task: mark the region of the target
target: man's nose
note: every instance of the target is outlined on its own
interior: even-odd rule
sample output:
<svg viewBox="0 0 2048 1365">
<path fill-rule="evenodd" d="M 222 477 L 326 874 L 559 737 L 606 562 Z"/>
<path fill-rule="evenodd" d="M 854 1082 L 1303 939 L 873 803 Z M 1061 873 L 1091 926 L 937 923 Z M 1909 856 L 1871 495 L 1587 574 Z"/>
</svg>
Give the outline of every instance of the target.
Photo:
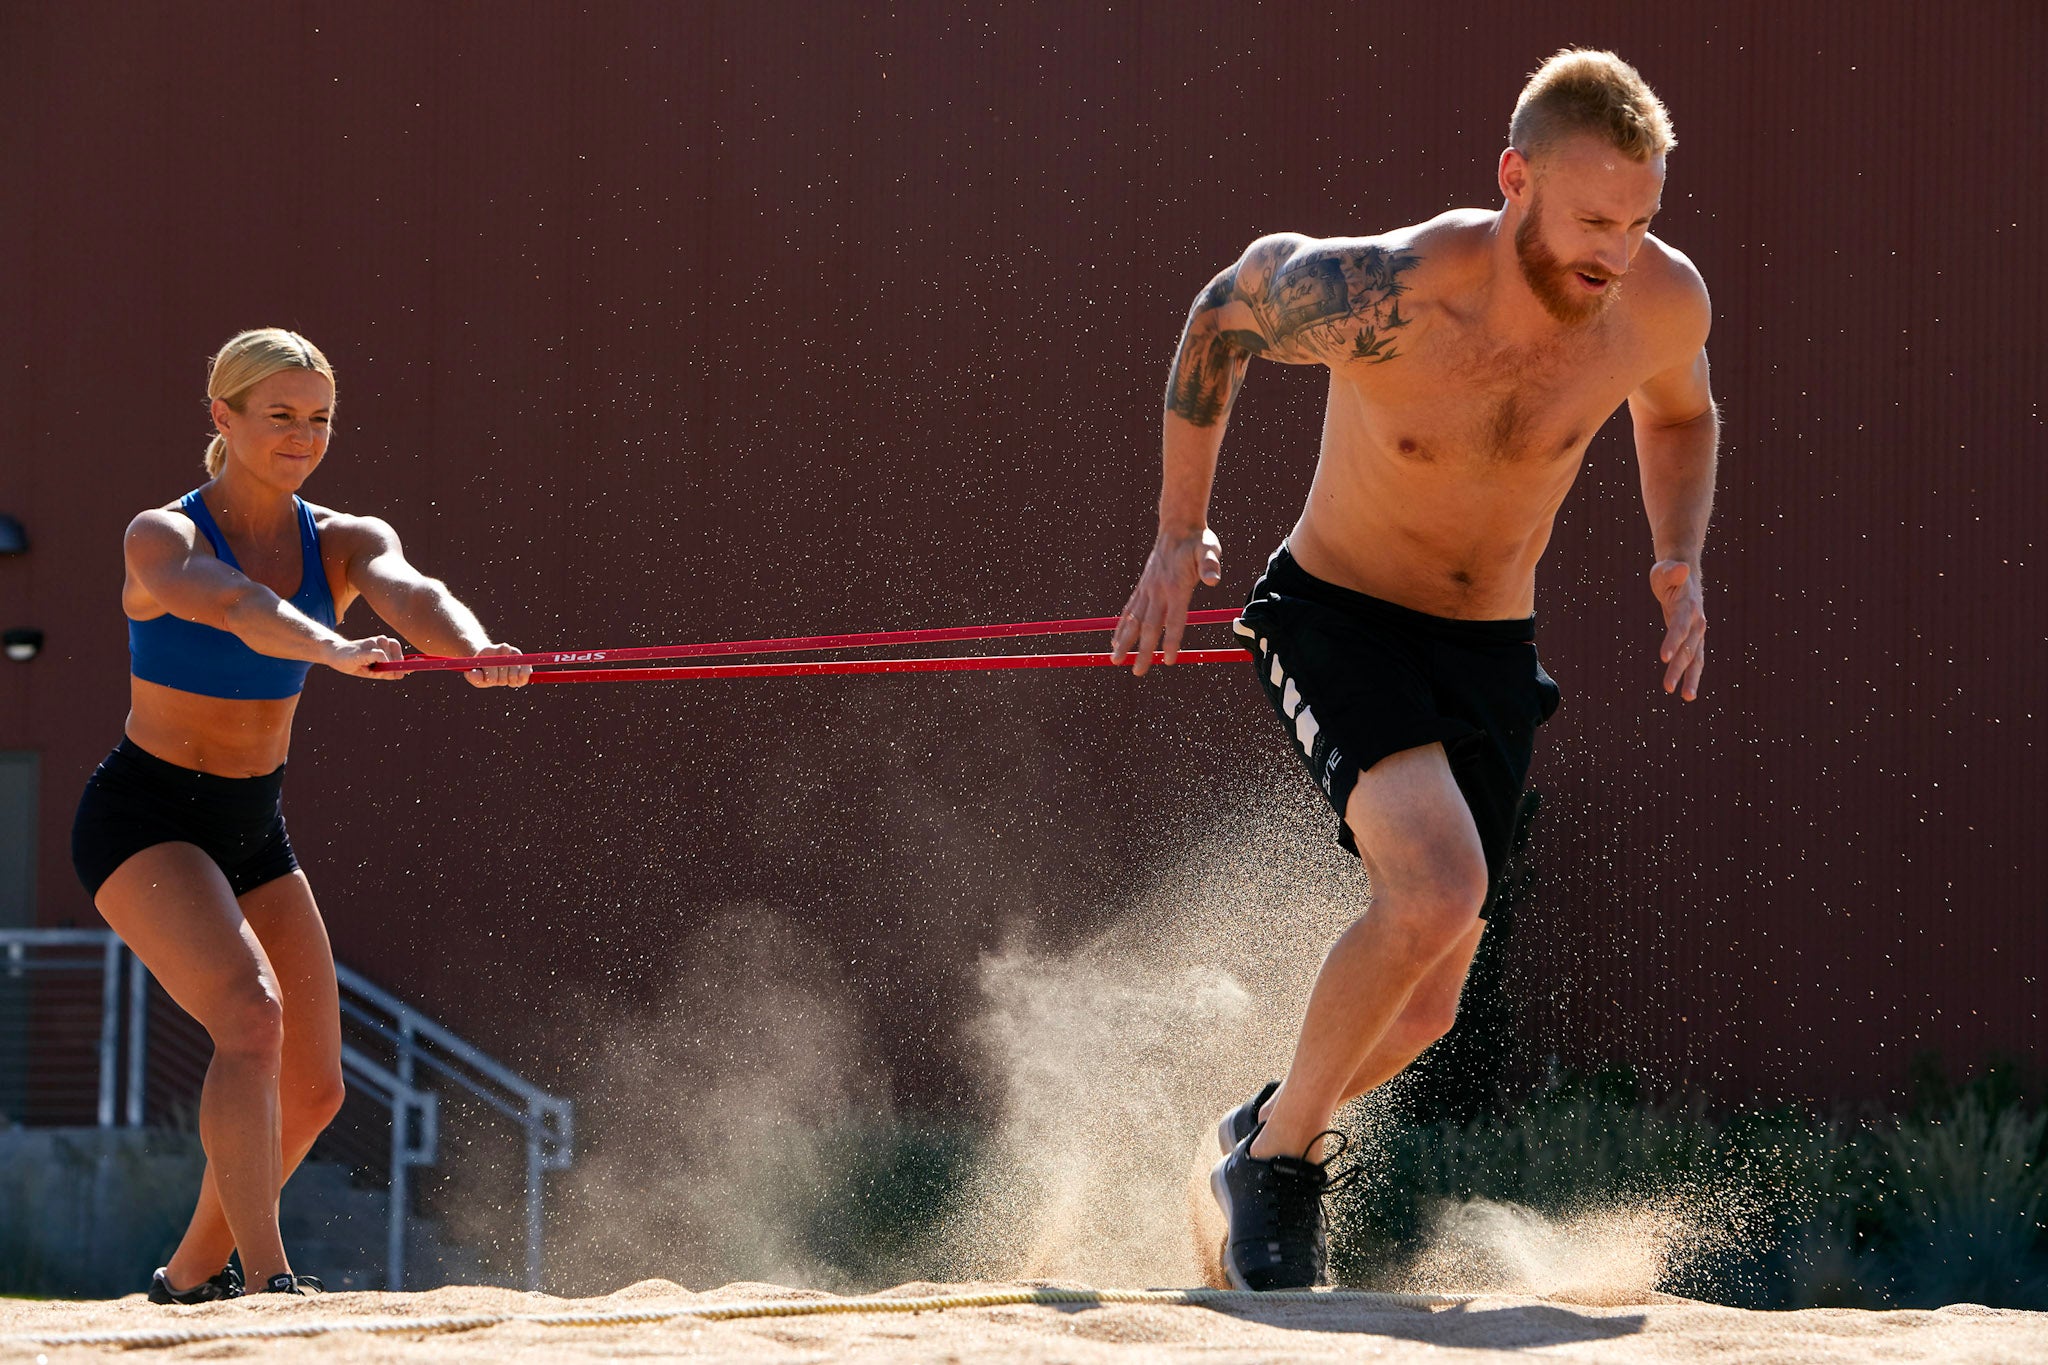
<svg viewBox="0 0 2048 1365">
<path fill-rule="evenodd" d="M 1630 263 L 1629 241 L 1626 232 L 1611 237 L 1603 238 L 1599 245 L 1596 260 L 1609 275 L 1618 276 L 1626 272 Z"/>
</svg>

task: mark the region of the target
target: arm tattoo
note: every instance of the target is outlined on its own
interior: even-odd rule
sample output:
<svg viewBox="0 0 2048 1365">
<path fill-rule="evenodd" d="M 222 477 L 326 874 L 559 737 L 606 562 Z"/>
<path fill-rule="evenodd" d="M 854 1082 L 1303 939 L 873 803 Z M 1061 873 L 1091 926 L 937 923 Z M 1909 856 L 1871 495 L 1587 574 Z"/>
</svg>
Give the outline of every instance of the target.
<svg viewBox="0 0 2048 1365">
<path fill-rule="evenodd" d="M 1166 399 L 1166 410 L 1199 427 L 1212 426 L 1226 413 L 1243 380 L 1249 356 L 1264 350 L 1264 339 L 1258 333 L 1216 328 L 1214 316 L 1232 300 L 1237 272 L 1233 269 L 1220 276 L 1195 304 L 1171 372 Z"/>
<path fill-rule="evenodd" d="M 1365 246 L 1322 249 L 1283 263 L 1262 291 L 1243 295 L 1275 355 L 1286 351 L 1291 359 L 1331 361 L 1339 358 L 1384 363 L 1399 355 L 1392 334 L 1412 320 L 1399 314 L 1399 298 L 1409 290 L 1399 277 L 1420 263 L 1416 253 Z"/>
<path fill-rule="evenodd" d="M 1291 253 L 1253 251 L 1243 262 L 1218 277 L 1194 304 L 1165 396 L 1167 410 L 1198 426 L 1212 426 L 1228 412 L 1252 356 L 1261 355 L 1290 363 L 1387 362 L 1400 355 L 1397 333 L 1412 320 L 1399 312 L 1399 297 L 1408 290 L 1399 278 L 1420 262 L 1414 252 L 1347 244 Z"/>
</svg>

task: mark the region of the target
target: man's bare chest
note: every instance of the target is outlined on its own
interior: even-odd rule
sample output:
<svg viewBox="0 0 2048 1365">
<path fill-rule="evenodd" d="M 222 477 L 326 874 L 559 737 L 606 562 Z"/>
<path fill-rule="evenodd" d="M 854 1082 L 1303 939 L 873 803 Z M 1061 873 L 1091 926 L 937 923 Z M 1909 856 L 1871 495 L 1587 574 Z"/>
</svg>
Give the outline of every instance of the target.
<svg viewBox="0 0 2048 1365">
<path fill-rule="evenodd" d="M 1590 437 L 1627 396 L 1632 384 L 1615 337 L 1605 332 L 1544 348 L 1507 345 L 1447 327 L 1410 338 L 1401 355 L 1390 364 L 1352 367 L 1338 380 L 1355 386 L 1361 418 L 1377 444 L 1403 458 L 1440 465 L 1544 467 L 1579 457 Z"/>
</svg>

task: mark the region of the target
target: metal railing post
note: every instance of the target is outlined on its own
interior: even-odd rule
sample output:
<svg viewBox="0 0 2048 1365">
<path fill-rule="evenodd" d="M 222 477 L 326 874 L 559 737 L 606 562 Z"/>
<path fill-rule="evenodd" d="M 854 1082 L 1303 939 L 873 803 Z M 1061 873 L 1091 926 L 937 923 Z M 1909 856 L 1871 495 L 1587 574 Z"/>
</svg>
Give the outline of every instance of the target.
<svg viewBox="0 0 2048 1365">
<path fill-rule="evenodd" d="M 99 1049 L 98 1127 L 105 1128 L 115 1127 L 120 1004 L 119 976 L 122 944 L 110 933 L 103 946 L 102 1016 Z"/>
<path fill-rule="evenodd" d="M 411 1104 L 403 1094 L 395 1094 L 391 1101 L 392 1126 L 391 1161 L 387 1235 L 387 1291 L 403 1291 L 405 1279 L 405 1245 L 408 1214 Z"/>
<path fill-rule="evenodd" d="M 395 1071 L 400 1081 L 409 1086 L 414 1083 L 414 1062 L 417 1043 L 412 1020 L 408 1012 L 397 1017 L 396 1064 Z"/>
<path fill-rule="evenodd" d="M 542 1152 L 542 1117 L 535 1102 L 529 1099 L 526 1124 L 527 1152 L 526 1228 L 527 1290 L 537 1293 L 541 1287 L 543 1171 Z"/>
<path fill-rule="evenodd" d="M 404 1245 L 409 1214 L 409 1175 L 412 1150 L 410 1129 L 411 1107 L 395 1099 L 392 1107 L 393 1135 L 388 1241 L 389 1289 L 400 1290 L 403 1286 Z M 395 1065 L 395 1074 L 406 1088 L 414 1085 L 416 1040 L 410 1013 L 398 1014 Z"/>
<path fill-rule="evenodd" d="M 125 1107 L 125 1122 L 128 1127 L 139 1128 L 144 1124 L 147 1045 L 147 990 L 151 975 L 138 956 L 130 952 L 129 958 L 127 1089 Z"/>
</svg>

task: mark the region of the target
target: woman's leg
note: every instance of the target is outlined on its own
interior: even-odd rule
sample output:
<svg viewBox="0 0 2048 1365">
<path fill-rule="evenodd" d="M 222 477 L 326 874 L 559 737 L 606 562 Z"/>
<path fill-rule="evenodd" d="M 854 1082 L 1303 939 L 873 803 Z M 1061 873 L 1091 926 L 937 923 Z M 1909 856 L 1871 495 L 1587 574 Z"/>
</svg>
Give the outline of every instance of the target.
<svg viewBox="0 0 2048 1365">
<path fill-rule="evenodd" d="M 163 842 L 128 857 L 100 889 L 94 902 L 104 918 L 178 1003 L 207 1029 L 215 1047 L 200 1096 L 200 1134 L 217 1200 L 252 1283 L 290 1270 L 277 1229 L 277 1194 L 282 1182 L 279 1077 L 285 1034 L 283 1002 L 273 965 L 216 864 L 194 844 Z M 225 1252 L 207 1264 L 176 1256 L 168 1270 L 173 1287 L 187 1288 L 219 1271 Z"/>
<path fill-rule="evenodd" d="M 327 935 L 304 872 L 295 871 L 250 890 L 239 900 L 241 909 L 272 964 L 283 1003 L 283 1039 L 278 1093 L 281 1135 L 281 1184 L 289 1177 L 338 1110 L 343 1098 L 340 1027 L 335 969 Z M 206 1278 L 224 1264 L 235 1244 L 210 1163 L 194 1214 L 170 1266 L 174 1284 L 183 1285 L 177 1274 L 210 1265 L 198 1278 Z"/>
</svg>

